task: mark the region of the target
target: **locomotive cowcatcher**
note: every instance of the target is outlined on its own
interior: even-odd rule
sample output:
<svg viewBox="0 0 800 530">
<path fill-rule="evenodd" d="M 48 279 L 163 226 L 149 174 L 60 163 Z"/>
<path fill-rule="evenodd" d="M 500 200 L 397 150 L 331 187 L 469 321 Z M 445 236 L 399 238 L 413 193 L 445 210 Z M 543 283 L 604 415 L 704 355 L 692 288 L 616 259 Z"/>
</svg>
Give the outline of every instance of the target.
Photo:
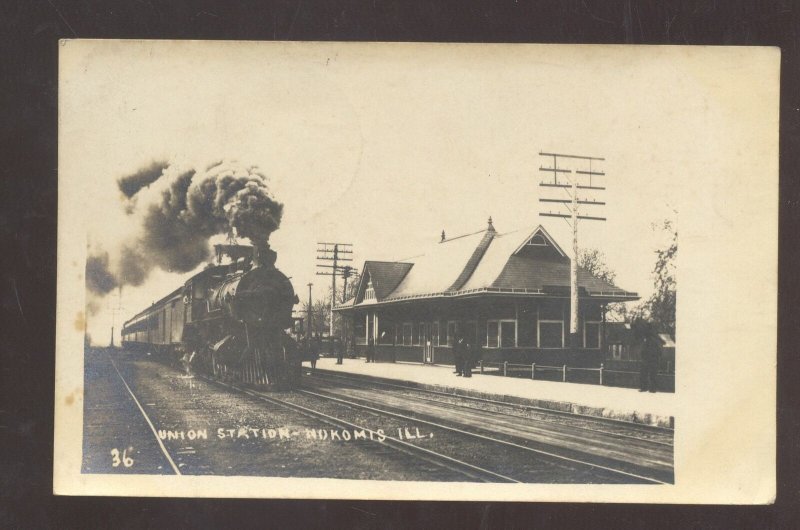
<svg viewBox="0 0 800 530">
<path fill-rule="evenodd" d="M 196 370 L 220 379 L 284 389 L 299 385 L 301 356 L 297 343 L 286 331 L 293 327 L 292 309 L 299 301 L 289 279 L 275 267 L 276 253 L 266 245 L 253 246 L 230 243 L 215 245 L 216 263 L 190 278 L 185 284 L 125 322 L 122 332 L 123 347 L 142 349 L 171 361 L 181 363 L 187 371 Z"/>
</svg>

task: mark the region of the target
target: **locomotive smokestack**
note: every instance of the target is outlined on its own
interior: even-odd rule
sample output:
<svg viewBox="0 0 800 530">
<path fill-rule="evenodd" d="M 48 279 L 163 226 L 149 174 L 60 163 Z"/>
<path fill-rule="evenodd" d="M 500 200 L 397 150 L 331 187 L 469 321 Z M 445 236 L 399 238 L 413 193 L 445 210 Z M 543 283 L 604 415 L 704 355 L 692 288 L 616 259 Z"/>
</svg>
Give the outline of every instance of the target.
<svg viewBox="0 0 800 530">
<path fill-rule="evenodd" d="M 252 263 L 254 268 L 261 266 L 270 267 L 274 267 L 277 255 L 275 251 L 271 250 L 268 244 L 253 244 L 253 250 Z"/>
</svg>

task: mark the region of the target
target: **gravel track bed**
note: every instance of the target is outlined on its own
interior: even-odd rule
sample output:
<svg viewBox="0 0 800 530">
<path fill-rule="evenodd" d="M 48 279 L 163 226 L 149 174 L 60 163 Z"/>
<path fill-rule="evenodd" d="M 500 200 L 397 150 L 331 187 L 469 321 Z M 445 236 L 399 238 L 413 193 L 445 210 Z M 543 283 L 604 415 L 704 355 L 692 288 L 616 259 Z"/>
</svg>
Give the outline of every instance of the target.
<svg viewBox="0 0 800 530">
<path fill-rule="evenodd" d="M 409 460 L 408 456 L 373 440 L 340 440 L 307 438 L 306 429 L 329 431 L 337 428 L 289 409 L 268 404 L 264 401 L 199 378 L 187 378 L 175 370 L 148 361 L 118 362 L 119 368 L 142 404 L 157 429 L 176 432 L 205 429 L 209 432 L 208 440 L 166 439 L 164 443 L 182 473 L 189 475 L 221 475 L 285 477 L 311 477 L 380 480 L 463 481 L 462 475 L 421 460 Z M 271 430 L 285 429 L 291 434 L 285 438 L 264 436 Z M 219 438 L 216 431 L 222 427 L 226 438 Z M 241 436 L 242 428 L 247 436 Z"/>
<path fill-rule="evenodd" d="M 535 483 L 620 483 L 643 482 L 631 477 L 583 464 L 537 454 L 523 449 L 498 444 L 489 440 L 484 440 L 443 428 L 393 417 L 377 412 L 369 411 L 317 397 L 299 394 L 293 394 L 280 397 L 289 402 L 309 408 L 364 427 L 373 428 L 382 428 L 387 435 L 397 438 L 397 429 L 408 429 L 413 434 L 420 433 L 422 437 L 408 441 L 425 448 L 524 482 Z"/>
<path fill-rule="evenodd" d="M 349 379 L 334 377 L 326 375 L 312 375 L 313 382 L 310 386 L 325 388 L 352 388 L 357 389 L 378 388 L 385 392 L 414 399 L 420 399 L 484 411 L 489 411 L 523 418 L 534 421 L 541 421 L 610 434 L 615 434 L 643 440 L 672 445 L 674 436 L 672 432 L 629 426 L 621 422 L 616 423 L 579 416 L 573 416 L 527 408 L 522 405 L 477 401 L 461 396 L 431 393 L 421 389 L 391 387 L 378 383 L 371 385 L 367 382 L 353 381 Z"/>
</svg>

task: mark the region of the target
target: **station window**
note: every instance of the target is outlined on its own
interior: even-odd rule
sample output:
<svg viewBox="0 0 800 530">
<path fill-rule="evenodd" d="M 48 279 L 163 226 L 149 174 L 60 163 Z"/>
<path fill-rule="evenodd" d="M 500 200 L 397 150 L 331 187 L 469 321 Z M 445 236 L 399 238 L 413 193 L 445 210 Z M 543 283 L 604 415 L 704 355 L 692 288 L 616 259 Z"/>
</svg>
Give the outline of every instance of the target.
<svg viewBox="0 0 800 530">
<path fill-rule="evenodd" d="M 499 321 L 488 321 L 487 324 L 487 344 L 486 342 L 488 348 L 497 348 L 499 344 Z"/>
<path fill-rule="evenodd" d="M 538 233 L 532 237 L 529 241 L 528 244 L 532 246 L 547 246 L 547 243 L 543 235 L 539 233 Z"/>
<path fill-rule="evenodd" d="M 356 339 L 356 343 L 362 345 L 367 343 L 366 329 L 364 323 L 356 323 L 354 327 L 354 335 Z"/>
<path fill-rule="evenodd" d="M 440 337 L 439 322 L 434 320 L 431 325 L 431 337 L 432 345 L 436 346 L 440 346 Z"/>
<path fill-rule="evenodd" d="M 601 342 L 600 336 L 601 330 L 601 326 L 600 322 L 584 322 L 584 347 L 588 349 L 599 349 Z"/>
<path fill-rule="evenodd" d="M 395 332 L 394 330 L 395 326 L 391 322 L 386 320 L 385 318 L 380 318 L 378 324 L 378 344 L 383 345 L 392 345 L 394 342 Z"/>
<path fill-rule="evenodd" d="M 426 342 L 428 338 L 426 334 L 426 325 L 424 322 L 420 322 L 418 328 L 418 344 L 421 345 L 425 345 Z"/>
<path fill-rule="evenodd" d="M 447 345 L 452 347 L 455 343 L 455 339 L 458 328 L 458 321 L 448 321 L 447 326 Z"/>
<path fill-rule="evenodd" d="M 538 325 L 539 348 L 549 349 L 560 348 L 564 348 L 564 324 L 563 320 L 556 321 L 554 320 L 539 320 Z"/>
<path fill-rule="evenodd" d="M 463 323 L 462 330 L 463 335 L 468 342 L 472 345 L 476 345 L 478 341 L 478 337 L 477 322 L 473 320 L 474 321 L 467 321 Z"/>
<path fill-rule="evenodd" d="M 408 346 L 412 345 L 413 333 L 413 327 L 412 323 L 403 323 L 403 338 L 402 343 L 404 346 Z"/>
<path fill-rule="evenodd" d="M 516 320 L 489 320 L 487 323 L 487 346 L 490 348 L 502 347 L 507 348 L 512 347 L 516 347 L 517 343 L 517 324 Z"/>
</svg>

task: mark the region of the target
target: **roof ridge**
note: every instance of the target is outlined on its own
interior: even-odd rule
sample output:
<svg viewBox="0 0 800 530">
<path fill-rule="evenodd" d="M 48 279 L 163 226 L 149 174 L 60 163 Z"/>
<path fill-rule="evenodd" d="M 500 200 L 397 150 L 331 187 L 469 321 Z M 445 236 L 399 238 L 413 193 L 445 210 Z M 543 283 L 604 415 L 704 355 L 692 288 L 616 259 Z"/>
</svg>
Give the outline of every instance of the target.
<svg viewBox="0 0 800 530">
<path fill-rule="evenodd" d="M 486 232 L 481 240 L 478 244 L 459 275 L 455 281 L 446 291 L 456 291 L 464 285 L 472 275 L 483 257 L 496 234 L 495 230 L 486 230 Z"/>
<path fill-rule="evenodd" d="M 478 234 L 482 232 L 486 232 L 489 230 L 487 229 L 483 229 L 475 232 L 464 234 L 449 238 L 444 239 L 444 240 L 439 242 L 439 244 L 444 243 L 445 243 L 466 237 Z"/>
</svg>

